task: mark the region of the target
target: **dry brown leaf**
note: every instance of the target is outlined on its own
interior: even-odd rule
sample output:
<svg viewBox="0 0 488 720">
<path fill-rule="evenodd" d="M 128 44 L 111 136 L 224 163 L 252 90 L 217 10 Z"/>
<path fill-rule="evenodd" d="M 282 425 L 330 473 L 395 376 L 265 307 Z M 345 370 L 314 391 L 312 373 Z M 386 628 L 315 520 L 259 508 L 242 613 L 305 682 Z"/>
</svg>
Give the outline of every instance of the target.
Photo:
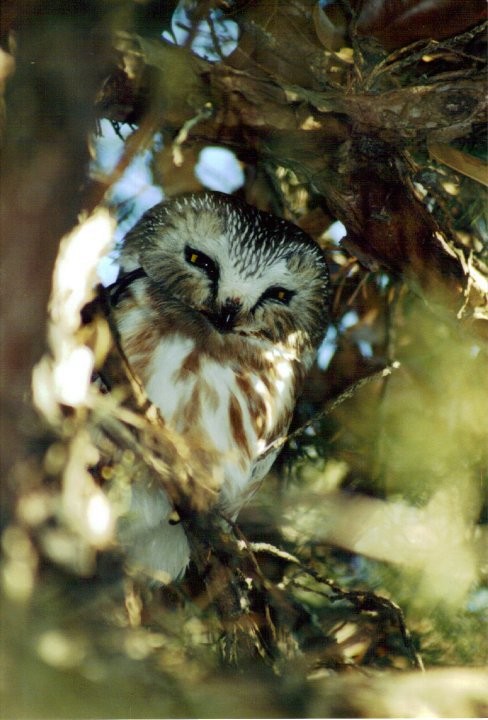
<svg viewBox="0 0 488 720">
<path fill-rule="evenodd" d="M 461 3 L 457 0 L 370 0 L 362 4 L 357 23 L 357 30 L 360 35 L 369 35 L 375 37 L 388 49 L 398 48 L 424 38 L 442 39 L 453 36 L 466 30 L 476 23 L 486 19 L 486 4 L 484 0 L 471 0 Z"/>
<path fill-rule="evenodd" d="M 321 43 L 327 50 L 336 51 L 340 49 L 344 43 L 344 33 L 332 21 L 317 1 L 313 9 L 312 16 L 315 29 L 317 36 Z"/>
<path fill-rule="evenodd" d="M 155 167 L 159 178 L 164 186 L 165 194 L 170 197 L 181 193 L 198 191 L 202 189 L 202 186 L 195 175 L 194 169 L 198 159 L 201 147 L 185 147 L 182 153 L 182 161 L 180 165 L 175 165 L 173 149 L 171 146 L 164 146 L 161 151 L 157 153 L 155 160 Z"/>
<path fill-rule="evenodd" d="M 446 165 L 456 171 L 488 187 L 488 165 L 480 159 L 476 157 L 454 148 L 449 145 L 441 143 L 430 143 L 428 146 L 430 156 L 437 161 Z"/>
</svg>

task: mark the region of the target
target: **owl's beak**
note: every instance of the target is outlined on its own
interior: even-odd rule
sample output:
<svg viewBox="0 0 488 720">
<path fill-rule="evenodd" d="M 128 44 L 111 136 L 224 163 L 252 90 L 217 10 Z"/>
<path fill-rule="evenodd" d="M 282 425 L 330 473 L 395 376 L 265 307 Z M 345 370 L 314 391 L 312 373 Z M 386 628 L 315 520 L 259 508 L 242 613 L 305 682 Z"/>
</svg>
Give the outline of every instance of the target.
<svg viewBox="0 0 488 720">
<path fill-rule="evenodd" d="M 218 331 L 222 333 L 226 333 L 231 332 L 234 328 L 236 323 L 236 319 L 242 307 L 240 303 L 229 299 L 216 313 L 212 314 L 209 318 Z"/>
</svg>

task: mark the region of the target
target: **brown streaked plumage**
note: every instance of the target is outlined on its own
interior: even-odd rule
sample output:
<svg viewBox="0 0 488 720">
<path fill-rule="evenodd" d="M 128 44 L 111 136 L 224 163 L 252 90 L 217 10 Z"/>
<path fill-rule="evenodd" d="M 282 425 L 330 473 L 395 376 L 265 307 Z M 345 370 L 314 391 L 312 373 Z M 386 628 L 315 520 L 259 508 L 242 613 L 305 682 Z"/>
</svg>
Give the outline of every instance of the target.
<svg viewBox="0 0 488 720">
<path fill-rule="evenodd" d="M 113 311 L 123 349 L 131 366 L 167 424 L 183 436 L 193 452 L 202 458 L 214 483 L 220 488 L 219 503 L 224 511 L 234 516 L 268 471 L 278 451 L 266 452 L 270 445 L 287 431 L 299 391 L 327 325 L 328 270 L 319 247 L 297 227 L 228 196 L 210 192 L 183 196 L 161 204 L 148 211 L 125 238 L 121 253 L 121 281 L 125 289 L 116 296 Z M 181 525 L 170 524 L 171 506 L 163 490 L 140 486 L 134 487 L 131 510 L 121 537 L 131 562 L 153 576 L 176 577 L 184 571 L 189 558 L 188 543 Z"/>
</svg>

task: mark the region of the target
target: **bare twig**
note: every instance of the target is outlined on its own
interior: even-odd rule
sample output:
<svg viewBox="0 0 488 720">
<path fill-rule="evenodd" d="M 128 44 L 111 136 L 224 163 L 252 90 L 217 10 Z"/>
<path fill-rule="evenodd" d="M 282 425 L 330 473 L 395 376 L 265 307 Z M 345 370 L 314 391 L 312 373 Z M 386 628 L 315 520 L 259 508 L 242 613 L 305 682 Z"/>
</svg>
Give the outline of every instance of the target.
<svg viewBox="0 0 488 720">
<path fill-rule="evenodd" d="M 308 427 L 311 427 L 325 416 L 329 415 L 348 399 L 352 397 L 364 387 L 378 380 L 386 378 L 392 374 L 392 372 L 400 367 L 400 363 L 394 360 L 391 364 L 379 371 L 363 378 L 352 384 L 336 398 L 327 403 L 323 410 L 316 414 L 311 419 L 291 433 L 280 437 L 267 446 L 260 457 L 262 459 L 272 452 L 282 447 L 291 440 L 302 435 Z"/>
</svg>

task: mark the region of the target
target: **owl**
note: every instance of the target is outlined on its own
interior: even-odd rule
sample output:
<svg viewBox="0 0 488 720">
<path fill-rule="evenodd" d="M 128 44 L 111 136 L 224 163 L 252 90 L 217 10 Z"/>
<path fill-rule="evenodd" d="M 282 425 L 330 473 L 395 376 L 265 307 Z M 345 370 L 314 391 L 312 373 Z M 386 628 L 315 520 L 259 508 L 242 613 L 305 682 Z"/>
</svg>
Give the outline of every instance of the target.
<svg viewBox="0 0 488 720">
<path fill-rule="evenodd" d="M 231 196 L 215 192 L 187 194 L 159 204 L 147 211 L 123 241 L 120 257 L 121 272 L 112 292 L 112 311 L 122 349 L 132 369 L 169 428 L 182 436 L 190 449 L 194 448 L 218 492 L 218 505 L 222 512 L 234 518 L 270 469 L 278 451 L 272 449 L 273 442 L 286 434 L 305 376 L 310 367 L 327 322 L 328 271 L 321 249 L 307 234 L 289 222 L 255 208 Z M 163 488 L 134 482 L 130 509 L 119 533 L 131 564 L 165 583 L 183 575 L 191 554 L 183 525 L 173 522 L 174 511 Z"/>
</svg>

